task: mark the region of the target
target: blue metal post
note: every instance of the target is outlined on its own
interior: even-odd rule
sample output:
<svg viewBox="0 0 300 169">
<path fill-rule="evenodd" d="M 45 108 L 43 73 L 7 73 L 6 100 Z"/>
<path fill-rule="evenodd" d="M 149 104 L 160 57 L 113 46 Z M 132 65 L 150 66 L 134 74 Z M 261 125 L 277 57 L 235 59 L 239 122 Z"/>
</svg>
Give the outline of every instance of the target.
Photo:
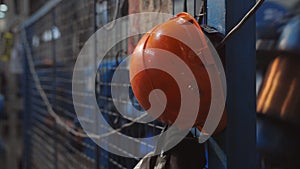
<svg viewBox="0 0 300 169">
<path fill-rule="evenodd" d="M 256 120 L 256 114 L 255 75 L 255 64 L 256 60 L 255 49 L 255 17 L 253 16 L 243 27 L 231 37 L 226 44 L 226 71 L 228 91 L 227 104 L 228 123 L 227 128 L 227 149 L 228 169 L 253 169 L 257 168 L 255 164 L 256 156 L 256 130 L 255 126 Z M 226 0 L 226 30 L 227 32 L 238 23 L 238 22 L 244 15 L 254 4 L 256 0 Z"/>
<path fill-rule="evenodd" d="M 51 99 L 52 105 L 56 105 L 56 98 L 57 94 L 56 90 L 57 80 L 57 68 L 56 43 L 54 37 L 54 32 L 51 27 L 52 39 L 52 59 L 53 63 L 52 74 L 52 97 Z M 53 134 L 54 142 L 53 144 L 54 148 L 54 162 L 55 160 L 54 168 L 57 169 L 58 169 L 58 153 L 59 155 L 58 148 L 58 129 L 58 125 L 55 121 L 52 133 Z M 56 11 L 55 8 L 52 12 L 52 27 L 56 26 Z"/>
<path fill-rule="evenodd" d="M 94 144 L 95 146 L 95 163 L 94 168 L 96 169 L 100 169 L 101 162 L 100 161 L 100 156 L 101 150 L 98 144 Z M 94 13 L 94 31 L 95 33 L 98 29 L 97 22 L 98 13 L 97 12 L 97 0 L 95 0 L 93 1 Z M 97 62 L 97 38 L 95 38 L 94 47 L 95 56 L 94 60 L 95 58 L 94 64 L 95 62 L 94 69 L 96 71 L 98 67 Z M 95 95 L 98 101 L 99 91 L 97 90 L 99 83 L 98 85 L 98 80 L 96 75 L 96 93 Z M 96 120 L 95 125 L 95 130 L 98 135 L 99 131 L 98 126 L 99 128 L 98 120 Z M 95 110 L 95 120 L 99 118 L 99 113 L 101 112 L 96 112 L 98 110 Z"/>
<path fill-rule="evenodd" d="M 23 43 L 23 62 L 22 91 L 22 95 L 24 96 L 23 107 L 23 114 L 22 118 L 23 122 L 22 121 L 23 133 L 23 145 L 24 143 L 23 150 L 23 164 L 22 168 L 27 169 L 31 168 L 30 162 L 31 152 L 31 139 L 29 131 L 30 131 L 31 117 L 31 106 L 30 102 L 31 102 L 30 77 L 30 72 L 29 70 L 27 56 L 25 47 L 25 43 L 27 43 L 28 39 L 23 38 L 25 39 L 22 39 Z M 26 29 L 24 30 L 25 32 L 23 33 L 28 33 Z"/>
</svg>

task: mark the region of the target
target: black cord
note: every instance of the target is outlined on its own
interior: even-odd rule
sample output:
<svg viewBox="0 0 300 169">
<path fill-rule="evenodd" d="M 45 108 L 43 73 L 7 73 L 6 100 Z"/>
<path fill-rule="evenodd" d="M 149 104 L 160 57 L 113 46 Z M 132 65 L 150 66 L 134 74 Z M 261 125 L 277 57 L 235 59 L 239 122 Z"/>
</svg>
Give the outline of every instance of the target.
<svg viewBox="0 0 300 169">
<path fill-rule="evenodd" d="M 208 19 L 203 19 L 208 17 L 206 17 L 207 13 L 207 9 L 206 11 L 207 7 L 207 3 L 205 1 L 207 0 L 202 0 L 201 8 L 200 8 L 198 13 L 195 13 L 195 17 L 198 22 L 200 25 L 203 24 L 208 24 L 204 22 L 208 21 L 206 20 Z"/>
<path fill-rule="evenodd" d="M 188 11 L 187 6 L 187 0 L 183 0 L 185 1 L 182 3 L 184 3 L 184 7 L 183 11 L 186 12 Z"/>
<path fill-rule="evenodd" d="M 207 4 L 207 0 L 203 0 L 203 15 L 204 13 L 203 18 L 203 24 L 207 25 L 207 17 L 208 11 Z"/>
<path fill-rule="evenodd" d="M 242 25 L 255 13 L 264 2 L 264 0 L 259 0 L 249 11 L 239 22 L 234 28 L 230 30 L 230 31 L 224 38 L 220 43 L 217 48 L 218 49 L 219 49 L 224 46 L 226 42 L 233 34 L 234 33 L 241 28 Z"/>
</svg>

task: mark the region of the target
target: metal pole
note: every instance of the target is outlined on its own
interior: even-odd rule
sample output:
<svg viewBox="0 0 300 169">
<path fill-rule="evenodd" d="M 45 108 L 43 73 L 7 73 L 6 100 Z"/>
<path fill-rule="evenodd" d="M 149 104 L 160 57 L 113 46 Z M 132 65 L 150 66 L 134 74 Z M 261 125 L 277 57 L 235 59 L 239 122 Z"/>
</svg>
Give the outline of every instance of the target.
<svg viewBox="0 0 300 169">
<path fill-rule="evenodd" d="M 255 78 L 255 65 L 256 61 L 255 57 L 255 17 L 252 17 L 240 30 L 233 35 L 226 45 L 226 71 L 228 91 L 227 104 L 227 112 L 228 116 L 227 127 L 227 156 L 228 161 L 227 166 L 228 169 L 256 169 L 256 124 L 256 111 Z M 245 0 L 241 1 L 235 0 L 226 0 L 226 28 L 227 32 L 231 29 L 254 4 L 256 0 Z"/>
<path fill-rule="evenodd" d="M 204 20 L 203 22 L 205 26 L 206 24 L 207 26 L 208 20 L 208 16 L 207 18 L 208 11 L 207 4 L 208 6 L 207 1 L 208 0 L 203 0 L 203 7 L 204 11 L 203 9 L 204 17 L 203 16 Z"/>
<path fill-rule="evenodd" d="M 100 169 L 100 156 L 101 150 L 99 146 L 95 143 L 95 164 L 94 168 L 96 169 Z M 93 2 L 94 10 L 94 31 L 95 33 L 98 29 L 97 22 L 98 13 L 97 12 L 97 0 L 94 0 Z M 98 67 L 97 64 L 97 38 L 93 38 L 95 39 L 94 44 L 94 50 L 95 54 L 94 61 L 95 65 L 94 66 L 94 71 L 96 71 Z M 101 112 L 97 112 L 96 108 L 94 111 L 96 121 L 95 122 L 95 130 L 98 135 L 99 132 L 99 128 L 98 130 L 99 125 L 98 123 L 99 113 Z M 98 100 L 99 92 L 97 86 L 99 85 L 97 77 L 98 77 L 96 74 L 96 93 L 95 95 L 97 100 Z"/>
<path fill-rule="evenodd" d="M 175 15 L 175 0 L 172 0 L 172 14 Z"/>
<path fill-rule="evenodd" d="M 56 51 L 56 45 L 54 37 L 54 32 L 53 27 L 56 26 L 56 13 L 55 15 L 56 10 L 54 9 L 52 13 L 52 25 L 51 29 L 52 37 L 52 58 L 53 62 L 52 79 L 53 84 L 52 82 L 53 87 L 52 94 L 52 105 L 56 105 L 56 89 L 57 81 L 56 83 L 57 72 L 56 67 L 57 69 Z M 55 121 L 53 129 L 54 147 L 54 162 L 55 160 L 54 168 L 57 169 L 58 167 L 58 128 L 57 124 Z"/>
<path fill-rule="evenodd" d="M 22 87 L 23 93 L 22 93 L 25 99 L 24 100 L 23 105 L 24 109 L 23 116 L 23 144 L 24 142 L 23 151 L 23 167 L 24 169 L 28 169 L 31 168 L 30 161 L 31 161 L 30 156 L 31 158 L 31 136 L 29 132 L 30 131 L 31 123 L 31 102 L 30 77 L 30 72 L 29 72 L 27 56 L 24 43 L 27 43 L 27 39 L 23 36 L 23 52 L 24 56 L 23 69 L 23 78 Z M 28 33 L 26 29 L 24 29 L 24 33 Z"/>
</svg>

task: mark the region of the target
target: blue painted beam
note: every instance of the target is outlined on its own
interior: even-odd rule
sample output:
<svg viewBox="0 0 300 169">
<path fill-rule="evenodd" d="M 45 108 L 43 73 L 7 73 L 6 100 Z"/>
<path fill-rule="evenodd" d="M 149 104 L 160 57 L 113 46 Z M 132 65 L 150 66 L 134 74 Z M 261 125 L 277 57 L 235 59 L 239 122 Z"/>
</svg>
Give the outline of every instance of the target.
<svg viewBox="0 0 300 169">
<path fill-rule="evenodd" d="M 256 120 L 256 106 L 255 83 L 255 65 L 256 61 L 255 46 L 255 17 L 253 16 L 243 27 L 231 37 L 226 44 L 226 67 L 227 85 L 228 89 L 227 94 L 227 105 L 228 121 L 226 141 L 227 145 L 226 147 L 227 159 L 227 169 L 253 169 L 257 168 L 256 163 L 256 130 L 255 126 Z M 226 32 L 229 32 L 231 28 L 235 26 L 244 15 L 254 4 L 256 0 L 226 0 Z"/>
<path fill-rule="evenodd" d="M 215 28 L 219 31 L 224 34 L 225 32 L 225 13 L 226 15 L 225 8 L 225 0 L 208 0 L 207 3 L 207 17 L 208 25 L 209 25 Z"/>
</svg>

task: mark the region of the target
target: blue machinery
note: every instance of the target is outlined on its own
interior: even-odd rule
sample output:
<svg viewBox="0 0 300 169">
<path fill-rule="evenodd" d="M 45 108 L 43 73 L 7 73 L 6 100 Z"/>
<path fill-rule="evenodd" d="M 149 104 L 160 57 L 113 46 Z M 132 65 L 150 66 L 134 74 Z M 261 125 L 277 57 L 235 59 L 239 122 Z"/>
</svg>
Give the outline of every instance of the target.
<svg viewBox="0 0 300 169">
<path fill-rule="evenodd" d="M 34 60 L 36 71 L 40 78 L 41 84 L 55 110 L 70 126 L 79 127 L 72 105 L 71 88 L 71 79 L 73 65 L 79 50 L 91 34 L 101 26 L 100 22 L 104 15 L 110 16 L 115 7 L 115 1 L 110 1 L 106 12 L 100 12 L 96 10 L 96 1 L 76 0 L 54 0 L 47 3 L 24 24 L 27 36 L 25 43 L 29 43 L 29 48 Z M 66 168 L 70 165 L 74 168 L 131 168 L 137 163 L 137 159 L 130 159 L 116 156 L 105 151 L 94 144 L 90 139 L 77 137 L 63 130 L 49 115 L 45 106 L 34 84 L 33 78 L 30 74 L 28 62 L 24 62 L 24 92 L 25 96 L 24 143 L 24 168 Z M 227 105 L 228 121 L 226 132 L 215 138 L 222 151 L 227 153 L 227 169 L 256 169 L 255 134 L 255 97 L 255 27 L 254 16 L 226 43 L 226 71 L 228 91 Z M 208 24 L 215 27 L 223 33 L 231 29 L 254 4 L 254 0 L 239 1 L 235 0 L 218 1 L 214 0 L 207 0 L 208 13 L 207 18 Z M 127 47 L 125 41 L 111 50 L 106 62 L 99 67 L 100 72 L 107 72 L 96 80 L 98 87 L 103 89 L 96 93 L 100 108 L 111 123 L 117 125 L 123 122 L 109 102 L 110 93 L 107 89 L 116 61 L 114 57 L 119 50 Z M 147 125 L 136 125 L 134 133 L 138 133 L 139 136 L 157 135 L 163 127 L 157 122 Z M 216 152 L 209 147 L 208 167 L 214 169 L 220 169 L 225 168 Z M 189 1 L 188 9 L 190 13 L 198 11 L 199 1 Z M 173 9 L 175 13 L 182 11 L 182 1 L 174 0 Z M 131 103 L 137 104 L 133 97 Z M 129 129 L 123 132 L 130 133 Z"/>
</svg>

